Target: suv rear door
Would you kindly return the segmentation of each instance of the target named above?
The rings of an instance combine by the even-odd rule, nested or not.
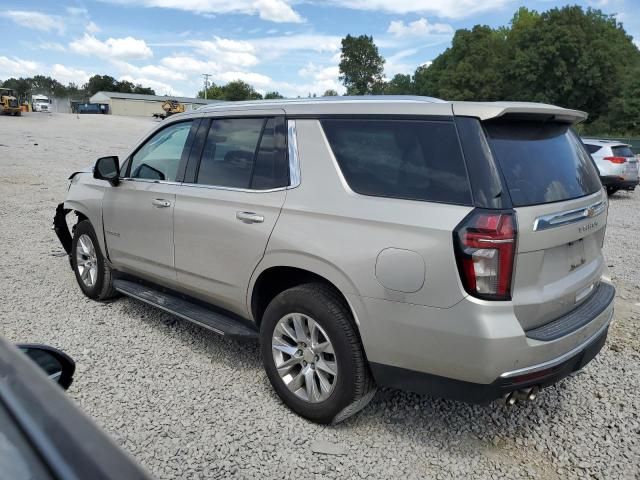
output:
[[[604,262],[601,250],[606,226],[607,204],[594,163],[569,124],[556,122],[528,120],[524,121],[497,119],[483,124],[491,150],[499,166],[517,217],[518,226],[517,249],[512,298],[516,315],[523,328],[528,330],[544,324],[574,309],[596,289],[604,267]]]
[[[191,294],[241,315],[246,314],[246,293],[251,274],[262,257],[286,196],[286,188],[289,184],[284,114],[282,110],[252,112],[242,115],[205,118],[199,130],[188,166],[185,181],[177,193],[174,216],[175,234],[175,265],[179,286]]]

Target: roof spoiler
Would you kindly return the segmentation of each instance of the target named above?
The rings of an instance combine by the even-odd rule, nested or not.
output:
[[[565,123],[576,124],[582,122],[587,119],[588,115],[586,112],[562,108],[552,105],[537,103],[513,102],[452,102],[453,113],[457,116],[466,116],[479,118],[482,121],[504,117],[521,120],[536,120],[553,121]]]

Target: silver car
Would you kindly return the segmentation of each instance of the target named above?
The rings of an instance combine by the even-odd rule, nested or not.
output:
[[[80,289],[90,298],[103,301],[120,293],[157,307],[216,332],[237,339],[259,339],[265,370],[276,392],[290,409],[318,423],[339,422],[365,407],[379,385],[473,402],[533,400],[540,388],[549,386],[586,365],[603,347],[613,312],[614,288],[606,276],[602,252],[607,216],[607,199],[594,164],[571,126],[587,117],[581,112],[541,104],[447,102],[431,98],[379,96],[228,103],[170,117],[141,140],[121,162],[117,157],[101,157],[92,169],[72,174],[66,201],[58,206],[53,226],[70,258]],[[74,211],[78,221],[69,232],[66,215]]]
[[[587,138],[583,138],[582,140],[595,162],[598,169],[602,183],[605,187],[609,195],[616,193],[619,190],[633,191],[639,182],[638,165],[638,160],[628,144],[612,140],[602,140]]]

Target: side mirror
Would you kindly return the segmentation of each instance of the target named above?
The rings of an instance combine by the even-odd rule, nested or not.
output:
[[[95,179],[106,180],[112,185],[115,186],[119,184],[119,160],[117,156],[100,157],[95,163],[93,175]]]
[[[50,378],[66,390],[71,385],[75,371],[75,363],[72,358],[63,352],[55,348],[46,345],[32,344],[18,344],[17,347],[39,366]]]

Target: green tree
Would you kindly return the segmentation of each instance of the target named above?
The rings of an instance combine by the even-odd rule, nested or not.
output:
[[[271,92],[266,92],[264,96],[264,99],[282,99],[284,98],[279,92],[275,91],[269,91]]]
[[[390,95],[411,95],[415,94],[415,85],[411,76],[412,75],[396,74],[390,81],[385,84],[384,89],[384,93]]]
[[[216,99],[223,99],[223,95],[224,93],[222,88],[218,86],[213,83],[207,88],[206,94],[206,98],[204,89],[199,91],[197,95],[199,98]]]
[[[137,94],[156,95],[156,94],[155,90],[149,87],[144,87],[140,84],[136,84],[133,90],[133,93]]]
[[[327,89],[323,94],[324,97],[334,96],[338,96],[338,92],[336,90],[332,89]]]
[[[487,26],[476,25],[472,30],[461,29],[456,32],[452,41],[452,46],[439,55],[431,64],[419,67],[415,73],[415,90],[417,94],[443,98],[453,100],[464,100],[491,101],[504,99],[504,66],[507,61],[505,53],[506,42],[504,29],[495,30]]]
[[[339,66],[340,75],[340,79],[347,89],[347,95],[361,95],[382,93],[383,87],[383,73],[385,60],[380,54],[371,36],[362,35],[357,37],[348,35],[341,41],[341,58]]]
[[[132,82],[126,80],[116,81],[114,87],[114,91],[122,93],[133,93],[135,86]]]
[[[87,92],[89,96],[91,96],[100,91],[117,91],[116,86],[117,82],[114,78],[108,75],[93,75],[85,85],[84,88]]]
[[[222,99],[230,101],[249,100],[262,99],[262,95],[256,91],[251,85],[241,80],[236,80],[228,83],[222,87],[223,92]]]

